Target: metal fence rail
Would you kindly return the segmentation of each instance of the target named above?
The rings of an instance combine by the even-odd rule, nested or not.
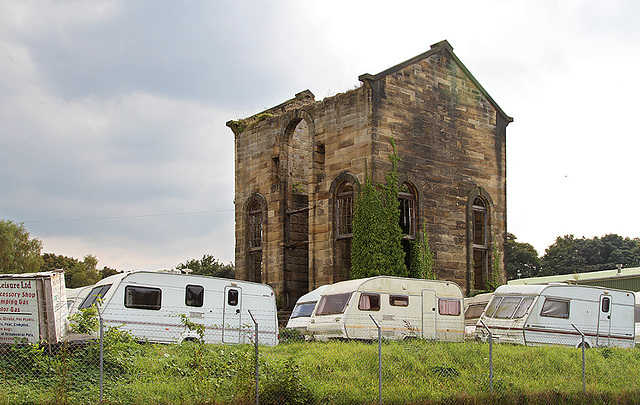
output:
[[[106,325],[93,334],[65,338],[62,342],[36,344],[20,342],[0,347],[0,403],[63,403],[76,404],[99,403],[254,403],[258,404],[349,403],[435,403],[445,398],[481,398],[493,395],[534,396],[538,393],[563,393],[569,395],[623,391],[640,393],[640,385],[634,377],[619,383],[621,373],[636,375],[640,372],[640,349],[585,348],[567,347],[559,340],[556,346],[522,346],[494,343],[492,331],[485,327],[490,339],[443,342],[414,338],[397,341],[385,339],[381,321],[372,316],[362,320],[361,338],[320,342],[290,331],[262,329],[258,314],[250,313],[252,321],[225,337],[223,325],[199,325],[196,320],[182,321],[181,336],[190,338],[176,343],[155,343],[145,335],[163,341],[175,338],[174,326],[150,320],[136,330],[137,336],[125,325]],[[260,345],[262,333],[280,335],[278,346]],[[195,330],[202,336],[221,342],[212,344],[193,338]],[[224,344],[225,338],[239,340],[239,344]],[[165,337],[160,336],[163,328],[168,332]]]

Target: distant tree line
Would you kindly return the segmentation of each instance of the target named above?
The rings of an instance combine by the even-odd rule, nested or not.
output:
[[[202,259],[198,260],[194,259],[189,260],[176,266],[176,269],[183,270],[191,270],[189,274],[210,276],[224,278],[234,278],[234,267],[232,263],[224,264],[220,263],[214,256],[205,254]]]
[[[97,269],[98,259],[92,255],[86,255],[82,261],[75,258],[49,253],[41,254],[42,242],[36,238],[31,238],[23,223],[18,224],[8,220],[0,220],[0,274],[9,274],[30,273],[62,269],[65,273],[65,284],[67,288],[75,288],[94,284],[102,278],[122,272],[106,266],[101,269]],[[193,259],[177,265],[176,269],[183,270],[189,269],[191,274],[204,275],[227,278],[234,278],[234,267],[232,263],[224,265],[210,255],[205,255],[199,260]]]
[[[619,265],[625,267],[640,267],[640,238],[623,237],[615,234],[609,234],[601,237],[587,238],[577,238],[571,234],[556,238],[555,242],[545,250],[545,254],[541,258],[531,244],[517,242],[514,234],[508,234],[506,248],[506,265],[509,279],[568,274],[614,269]]]
[[[553,245],[549,246],[541,258],[531,244],[518,242],[515,235],[508,233],[506,247],[506,266],[508,279],[567,274],[613,269],[620,265],[624,267],[640,267],[640,238],[624,237],[614,234],[591,238],[577,238],[573,235],[558,236]],[[82,261],[71,257],[49,253],[41,254],[42,241],[30,237],[24,225],[0,219],[0,274],[26,273],[61,269],[65,271],[65,282],[68,289],[92,284],[105,277],[115,274],[121,271],[105,266],[101,269],[97,268],[98,258],[87,254]],[[374,243],[357,243],[367,241],[376,228],[382,229],[386,226],[368,224],[366,218],[373,219],[371,214],[385,209],[385,204],[378,205],[378,201],[387,201],[386,207],[392,206],[393,196],[398,190],[387,191],[386,198],[377,193],[373,184],[366,184],[360,196],[361,207],[356,206],[354,222],[354,244],[352,253],[353,267],[352,272],[359,277],[367,277],[378,274],[379,268],[397,268],[400,275],[418,278],[431,278],[433,262],[427,235],[421,235],[415,246],[417,260],[408,268],[404,266],[403,253],[396,243],[391,244],[396,252],[381,255],[382,249],[370,249]],[[190,270],[191,274],[228,278],[234,278],[234,267],[232,263],[222,264],[211,255],[204,254],[202,259],[191,259],[177,265],[175,269]],[[394,223],[398,208],[394,207],[393,214],[379,215],[387,219],[387,227]],[[397,230],[392,233],[391,239],[398,240]],[[383,239],[386,231],[381,231],[376,238]],[[372,194],[368,197],[370,205],[365,204],[367,191]],[[385,260],[394,264],[381,265]],[[375,243],[383,242],[374,238]]]
[[[118,273],[118,271],[105,266],[100,270],[97,269],[98,259],[92,255],[86,255],[82,261],[74,258],[61,255],[57,255],[52,253],[44,253],[42,256],[44,263],[40,271],[50,271],[60,269],[65,270],[65,284],[67,288],[75,288],[94,284],[101,279]]]

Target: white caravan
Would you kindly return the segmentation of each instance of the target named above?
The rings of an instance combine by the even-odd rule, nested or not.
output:
[[[476,324],[493,295],[493,293],[484,293],[464,299],[465,315],[465,337],[474,339],[476,336]]]
[[[197,325],[204,325],[204,341],[208,343],[249,343],[253,341],[255,333],[254,317],[259,326],[259,344],[274,345],[278,344],[278,329],[275,296],[273,289],[265,284],[211,277],[172,273],[136,271],[114,275],[99,281],[80,305],[80,309],[92,306],[100,296],[102,301],[100,308],[106,325],[129,331],[136,337],[154,342],[167,343],[199,339]],[[191,322],[192,328],[186,327]]]
[[[636,343],[640,343],[640,292],[636,292],[636,300],[634,316],[635,324],[635,333]]]
[[[307,333],[307,329],[314,309],[322,293],[329,285],[323,285],[302,296],[297,300],[286,326],[287,329],[294,329],[299,331],[304,334]]]
[[[89,293],[93,287],[92,285],[76,288],[71,289],[67,288],[66,290],[68,314],[73,315],[76,311],[79,305]]]
[[[318,340],[327,340],[331,338],[346,339],[377,339],[378,330],[371,316],[380,324],[382,337],[387,339],[420,338],[447,341],[462,341],[464,336],[463,296],[460,287],[452,282],[384,276],[338,282],[329,286],[324,290],[312,315],[308,329],[310,334]]]
[[[503,285],[497,288],[491,301],[480,318],[492,332],[494,341],[531,345],[552,344],[580,347],[582,343],[582,337],[578,330],[584,334],[587,347],[601,346],[634,347],[634,314],[635,296],[633,292],[593,286],[561,284],[548,285]],[[477,336],[484,341],[488,338],[488,333],[479,320],[476,329]]]

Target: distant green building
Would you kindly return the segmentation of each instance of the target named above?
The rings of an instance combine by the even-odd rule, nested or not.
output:
[[[514,285],[521,284],[527,285],[555,283],[560,282],[583,285],[599,286],[609,288],[628,290],[636,292],[640,291],[640,267],[622,268],[610,270],[599,271],[561,275],[528,278],[512,280],[507,282]]]

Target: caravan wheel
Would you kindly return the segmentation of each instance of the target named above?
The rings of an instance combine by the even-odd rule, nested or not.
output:
[[[585,348],[587,349],[591,347],[589,343],[585,341],[584,344]],[[583,344],[581,341],[576,347],[578,348],[582,348]]]

